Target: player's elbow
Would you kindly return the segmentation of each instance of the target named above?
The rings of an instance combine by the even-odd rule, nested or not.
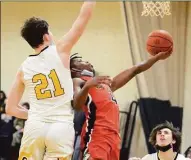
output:
[[[79,111],[83,110],[82,109],[82,107],[78,107],[76,106],[75,105],[74,110]]]
[[[13,105],[9,103],[9,101],[8,99],[5,107],[5,110],[6,114],[13,116],[14,116],[14,111],[15,113],[14,108],[14,107],[11,106]]]
[[[82,103],[81,105],[78,101],[74,100],[73,103],[73,108],[78,111],[80,111],[82,108]]]

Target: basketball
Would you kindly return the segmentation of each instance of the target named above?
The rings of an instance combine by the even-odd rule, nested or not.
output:
[[[148,36],[146,44],[147,47],[146,47],[149,54],[153,55],[153,56],[159,53],[159,52],[163,52],[168,51],[168,49],[172,46],[173,48],[173,41],[172,37],[167,31],[163,30],[156,30],[152,32],[151,32]]]

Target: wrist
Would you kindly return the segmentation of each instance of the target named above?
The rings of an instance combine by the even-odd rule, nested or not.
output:
[[[155,57],[157,62],[158,61],[160,60],[160,54],[157,54]]]
[[[154,60],[155,62],[160,60],[160,55],[158,54],[156,55],[151,57],[150,59]]]

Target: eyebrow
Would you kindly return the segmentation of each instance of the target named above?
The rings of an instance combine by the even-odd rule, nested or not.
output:
[[[163,130],[164,132],[168,132],[169,133],[171,131],[167,130]],[[158,131],[156,132],[163,132],[160,130]]]

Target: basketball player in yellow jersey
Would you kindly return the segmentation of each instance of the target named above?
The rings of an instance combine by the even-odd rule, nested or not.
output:
[[[36,52],[35,54],[30,56],[24,61],[19,69],[12,87],[9,94],[6,108],[6,112],[11,115],[23,119],[27,119],[24,130],[19,156],[19,160],[44,160],[42,159],[55,160],[61,159],[67,160],[71,159],[73,151],[74,132],[73,127],[73,115],[71,111],[71,101],[73,97],[73,85],[70,73],[70,52],[75,43],[76,43],[82,34],[91,16],[95,3],[96,2],[84,2],[81,9],[78,17],[67,34],[60,39],[54,46],[53,43],[53,36],[49,30],[49,25],[45,20],[33,17],[27,20],[26,21],[21,31],[22,36]],[[27,90],[29,98],[30,106],[29,110],[22,108],[19,104],[24,91]]]

